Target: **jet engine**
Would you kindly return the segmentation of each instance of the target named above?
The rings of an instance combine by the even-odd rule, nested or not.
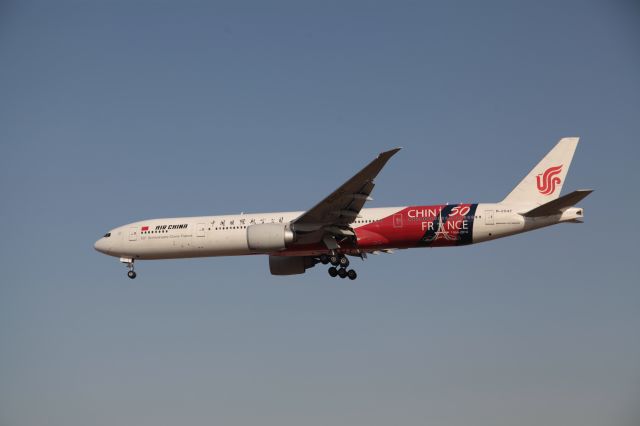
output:
[[[247,241],[249,249],[256,252],[263,252],[268,253],[285,249],[287,244],[293,242],[295,236],[293,232],[288,228],[288,224],[278,223],[269,223],[267,224],[262,224],[250,225],[247,229]]]
[[[272,275],[288,275],[303,274],[308,269],[314,266],[318,262],[315,258],[301,256],[297,257],[275,256],[269,256],[269,267]]]

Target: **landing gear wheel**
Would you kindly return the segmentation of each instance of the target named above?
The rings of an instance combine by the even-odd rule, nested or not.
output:
[[[334,266],[338,266],[340,258],[336,255],[332,255],[330,256],[329,257],[329,262]]]
[[[346,256],[341,256],[339,259],[339,265],[344,268],[348,267],[350,262]]]
[[[350,280],[355,280],[357,278],[357,274],[355,270],[352,269],[347,271],[347,275]]]
[[[134,258],[121,257],[119,260],[120,260],[120,262],[125,264],[128,270],[127,276],[131,279],[132,279],[136,278],[136,274],[134,271]]]
[[[344,268],[339,268],[337,272],[339,277],[343,279],[347,277],[348,274],[346,269]]]
[[[320,262],[325,265],[329,263],[329,257],[325,254],[321,254],[319,258]]]
[[[336,277],[338,274],[338,270],[334,267],[330,267],[328,270],[329,275],[332,277]]]

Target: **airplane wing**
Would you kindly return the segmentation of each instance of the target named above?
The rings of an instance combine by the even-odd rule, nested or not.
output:
[[[329,249],[337,248],[335,241],[335,236],[353,236],[354,234],[349,225],[354,222],[366,201],[371,199],[370,195],[374,187],[374,179],[393,155],[402,148],[396,148],[388,151],[383,152],[360,171],[323,200],[291,222],[291,227],[299,236],[298,243],[303,244],[324,241]]]

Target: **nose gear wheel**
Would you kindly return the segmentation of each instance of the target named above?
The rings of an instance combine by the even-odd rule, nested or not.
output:
[[[128,269],[127,276],[131,279],[135,279],[137,275],[135,271],[134,270],[134,259],[132,258],[120,258],[120,262],[124,263]]]

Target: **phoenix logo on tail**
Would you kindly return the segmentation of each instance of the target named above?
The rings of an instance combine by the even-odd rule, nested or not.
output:
[[[555,190],[557,185],[561,183],[561,179],[557,175],[561,173],[563,165],[551,167],[536,176],[537,180],[537,188],[540,193],[544,195],[548,195],[552,194]]]

